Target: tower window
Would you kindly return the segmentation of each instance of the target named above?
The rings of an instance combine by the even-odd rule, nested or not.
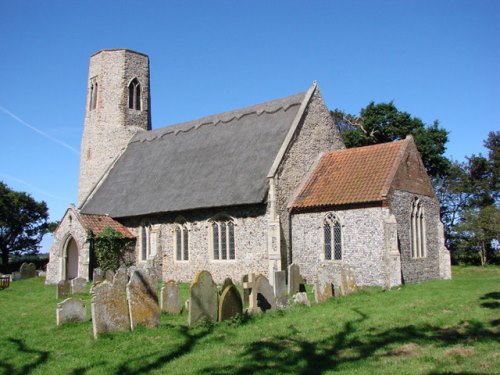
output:
[[[97,82],[91,82],[90,89],[90,95],[89,110],[93,110],[96,109],[97,100],[97,96],[98,86]]]
[[[130,109],[141,110],[141,86],[137,78],[135,78],[130,82],[129,87],[129,92],[128,105]]]

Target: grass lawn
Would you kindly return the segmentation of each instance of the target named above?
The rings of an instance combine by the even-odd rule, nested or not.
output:
[[[187,313],[176,316],[162,315],[160,329],[139,329],[133,332],[105,335],[97,340],[93,339],[91,321],[55,327],[56,300],[54,286],[45,286],[42,278],[13,282],[10,288],[0,292],[0,373],[11,375],[22,374],[191,374],[273,374],[286,373],[309,374],[333,373],[360,374],[500,374],[499,330],[500,318],[500,268],[455,267],[452,281],[434,281],[383,292],[378,289],[371,289],[311,307],[296,306],[287,310],[215,325],[205,324],[191,329],[187,327]],[[183,285],[182,295],[187,298],[187,285]],[[89,295],[81,295],[85,300],[89,301]]]

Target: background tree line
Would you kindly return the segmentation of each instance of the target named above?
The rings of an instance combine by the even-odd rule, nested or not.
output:
[[[441,216],[446,232],[446,244],[452,255],[452,260],[455,264],[460,263],[476,264],[499,263],[500,212],[499,208],[500,132],[491,130],[483,144],[489,153],[485,156],[480,154],[468,156],[464,162],[450,160],[444,156],[448,139],[448,131],[440,126],[437,120],[431,125],[426,125],[418,118],[397,109],[393,102],[376,104],[372,102],[356,115],[349,114],[337,109],[330,112],[347,148],[370,145],[404,139],[409,133],[413,136],[427,171],[431,178],[441,203]]]

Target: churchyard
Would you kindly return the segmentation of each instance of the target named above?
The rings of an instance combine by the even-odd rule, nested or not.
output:
[[[189,295],[189,284],[180,284],[178,290],[166,289],[164,295],[178,295],[182,312],[169,314],[164,312],[152,318],[153,324],[140,322],[131,330],[95,335],[91,319],[90,283],[84,288],[77,282],[69,286],[56,298],[56,286],[45,286],[43,276],[12,282],[8,288],[0,291],[0,374],[130,374],[159,373],[177,374],[196,373],[202,374],[350,373],[418,374],[455,373],[488,374],[500,373],[500,355],[498,349],[498,328],[500,321],[500,268],[454,267],[452,280],[441,280],[409,285],[385,291],[378,288],[363,289],[349,295],[326,299],[323,303],[316,304],[312,285],[306,285],[306,296],[310,306],[302,304],[280,309],[278,305],[264,312],[237,316],[221,322],[200,321],[188,324],[192,318],[184,305]],[[56,309],[69,297],[84,301],[87,317],[84,321],[56,325]],[[134,288],[121,287],[130,301],[134,301],[134,294],[141,295],[140,285],[149,285],[145,282]],[[211,284],[206,275],[199,278],[198,284]],[[250,283],[259,284],[265,280],[250,277]],[[243,309],[247,309],[252,297],[247,295]],[[226,296],[235,294],[233,287],[227,287]],[[237,285],[239,294],[245,296],[241,285]],[[77,310],[82,305],[78,302],[71,302]],[[160,285],[152,294],[161,292]],[[116,277],[114,283],[120,285]]]

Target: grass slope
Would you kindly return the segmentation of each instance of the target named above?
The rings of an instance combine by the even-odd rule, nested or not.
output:
[[[454,279],[450,281],[434,281],[383,292],[375,288],[310,307],[296,306],[287,310],[215,325],[207,324],[188,329],[186,312],[179,316],[162,315],[160,329],[139,329],[133,332],[106,335],[97,340],[93,340],[91,322],[76,323],[56,328],[55,321],[56,298],[54,286],[45,286],[42,279],[33,279],[12,283],[10,288],[0,292],[0,373],[9,374],[167,374],[273,374],[286,373],[309,374],[337,373],[360,374],[468,374],[500,374],[500,354],[498,346],[500,268],[454,268]],[[187,298],[187,286],[183,286],[182,297]],[[90,296],[82,295],[88,302]]]

